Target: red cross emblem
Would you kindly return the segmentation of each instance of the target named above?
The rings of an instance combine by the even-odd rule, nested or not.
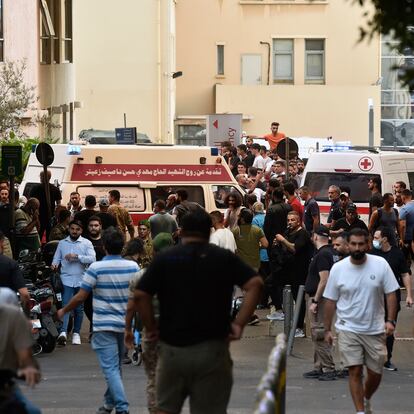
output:
[[[368,157],[364,157],[360,159],[358,164],[360,169],[363,171],[369,171],[373,168],[374,164],[373,160],[370,158]]]

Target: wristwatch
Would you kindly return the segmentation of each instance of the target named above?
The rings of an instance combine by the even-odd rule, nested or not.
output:
[[[396,320],[387,320],[385,321],[391,323],[395,328],[396,324]]]
[[[318,300],[317,302],[313,297],[311,300],[312,304],[318,304]]]

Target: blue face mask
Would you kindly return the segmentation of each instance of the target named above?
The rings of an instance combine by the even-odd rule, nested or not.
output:
[[[381,250],[381,242],[378,240],[373,240],[373,246],[374,248],[379,250],[380,248]]]

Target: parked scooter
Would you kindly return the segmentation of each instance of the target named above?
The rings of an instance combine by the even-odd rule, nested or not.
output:
[[[19,256],[19,266],[22,271],[26,281],[26,285],[29,291],[31,298],[29,308],[29,317],[32,323],[32,334],[35,344],[33,347],[33,353],[38,354],[42,352],[49,353],[55,349],[59,330],[62,322],[55,318],[56,311],[62,306],[62,287],[59,275],[52,271],[42,259],[41,255],[34,253],[29,253],[23,250]]]

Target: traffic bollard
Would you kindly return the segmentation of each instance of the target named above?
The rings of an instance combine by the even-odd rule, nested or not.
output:
[[[293,343],[294,341],[296,328],[299,320],[300,308],[301,310],[302,303],[304,299],[304,285],[300,285],[299,288],[297,298],[296,297],[294,312],[293,321],[290,332],[289,333],[287,349],[287,355],[291,355],[293,347]]]
[[[285,285],[284,289],[283,290],[283,297],[284,321],[284,332],[286,336],[287,337],[288,337],[291,329],[293,316],[293,301],[292,294],[291,285]]]

